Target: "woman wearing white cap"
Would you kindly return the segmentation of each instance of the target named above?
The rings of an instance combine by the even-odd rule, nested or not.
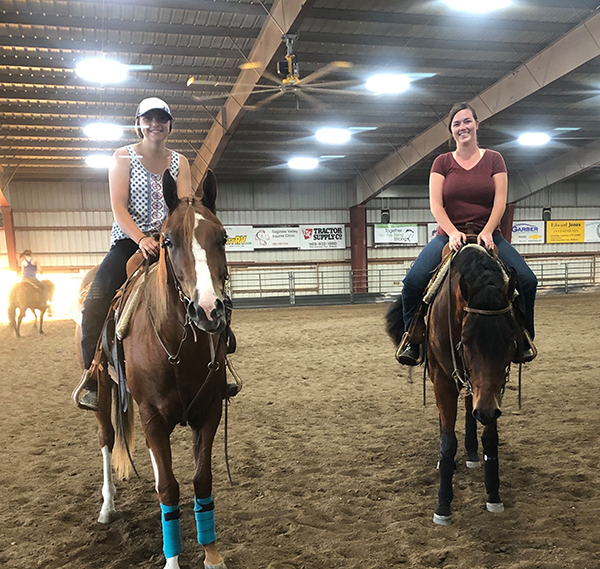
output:
[[[143,99],[138,106],[135,119],[136,133],[140,139],[138,143],[117,149],[113,156],[113,163],[109,170],[109,185],[111,204],[115,220],[112,229],[110,250],[99,267],[85,301],[82,316],[82,354],[84,370],[84,394],[78,403],[81,408],[97,410],[97,385],[89,372],[98,340],[112,299],[116,291],[126,281],[126,262],[139,249],[145,258],[159,255],[159,244],[150,235],[159,230],[166,216],[166,207],[162,191],[162,175],[168,169],[176,181],[178,195],[183,198],[191,193],[191,179],[189,162],[184,156],[166,148],[166,141],[172,129],[173,118],[167,103],[155,97]]]

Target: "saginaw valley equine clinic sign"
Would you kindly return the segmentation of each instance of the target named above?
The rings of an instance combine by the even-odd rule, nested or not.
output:
[[[526,244],[545,243],[545,228],[544,221],[521,221],[519,222],[514,222],[512,228],[512,237],[511,242],[514,244]]]
[[[224,226],[227,235],[226,252],[240,251],[252,251],[260,249],[342,249],[346,249],[345,232],[345,225],[315,225],[295,227],[265,227],[241,226]]]

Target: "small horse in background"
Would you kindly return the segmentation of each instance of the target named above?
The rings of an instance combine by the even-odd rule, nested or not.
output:
[[[53,296],[55,289],[55,285],[49,280],[44,280],[40,282],[31,282],[27,279],[23,279],[12,287],[9,293],[8,302],[8,317],[11,325],[15,333],[16,338],[20,338],[20,326],[28,308],[32,312],[36,320],[34,325],[39,334],[44,334],[43,329],[43,321],[44,315],[48,307],[48,303],[52,301]],[[38,317],[36,310],[39,312],[39,331],[37,325]]]
[[[486,509],[494,513],[505,511],[499,493],[498,437],[497,420],[501,414],[500,407],[509,370],[517,345],[519,329],[512,304],[516,281],[514,273],[508,278],[495,258],[479,245],[465,245],[453,258],[447,275],[429,309],[427,321],[427,367],[433,384],[440,420],[439,463],[440,485],[438,495],[438,504],[432,521],[441,525],[449,525],[451,521],[452,484],[457,446],[455,431],[459,391],[466,388],[465,444],[468,468],[480,466],[477,449],[476,420],[484,426],[481,442],[483,447],[485,484],[487,495]],[[388,331],[397,344],[400,340],[401,312],[397,303],[388,312]]]
[[[137,403],[143,430],[153,466],[161,513],[166,569],[178,569],[181,549],[179,486],[172,469],[170,435],[177,424],[189,424],[192,430],[196,469],[194,477],[194,504],[198,541],[205,549],[205,567],[212,569],[227,569],[217,549],[212,492],[211,454],[213,441],[221,416],[226,383],[225,372],[225,346],[221,336],[226,327],[224,288],[228,274],[225,254],[226,232],[215,214],[216,182],[213,172],[208,172],[199,194],[178,200],[176,184],[167,170],[163,178],[163,191],[168,213],[161,231],[161,250],[158,265],[135,283],[126,303],[134,301],[129,328],[122,342],[128,393],[119,392],[109,375],[106,354],[101,354],[101,365],[96,366],[99,410],[96,414],[104,470],[103,503],[98,522],[110,523],[115,517],[115,488],[112,477],[112,464],[118,473],[127,478],[130,465],[128,456],[133,446],[133,398]],[[114,428],[111,422],[111,406],[117,408]]]

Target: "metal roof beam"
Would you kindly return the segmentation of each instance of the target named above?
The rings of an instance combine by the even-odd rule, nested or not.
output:
[[[533,163],[526,170],[518,170],[510,175],[509,191],[508,200],[512,202],[518,202],[547,187],[560,182],[596,166],[600,165],[600,140],[595,140],[587,145],[571,149],[567,152],[544,163],[537,165]]]
[[[296,31],[315,0],[276,0],[271,10],[271,17],[267,18],[249,56],[250,61],[259,62],[259,66],[253,69],[245,69],[241,71],[237,81],[224,105],[204,141],[196,159],[192,165],[192,178],[199,184],[208,168],[215,168],[222,153],[234,132],[245,111],[244,106],[249,97],[253,86],[257,84],[266,68],[281,49],[282,43],[281,34]]]
[[[600,12],[596,12],[570,32],[493,85],[480,93],[470,101],[477,112],[480,122],[487,119],[537,91],[594,58],[600,55]],[[428,129],[391,154],[385,159],[366,172],[357,177],[357,203],[364,203],[398,180],[401,176],[419,163],[449,138],[445,119],[437,122]]]

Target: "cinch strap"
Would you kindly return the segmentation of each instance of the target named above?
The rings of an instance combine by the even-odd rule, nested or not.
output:
[[[212,496],[207,497],[209,498],[199,499],[195,497],[194,502],[194,507],[198,536],[198,542],[202,545],[207,545],[216,541],[215,521],[214,512],[214,502]]]
[[[167,506],[160,504],[162,514],[161,518],[162,522],[163,536],[163,550],[166,559],[178,556],[182,550],[182,545],[180,527],[180,506]]]

